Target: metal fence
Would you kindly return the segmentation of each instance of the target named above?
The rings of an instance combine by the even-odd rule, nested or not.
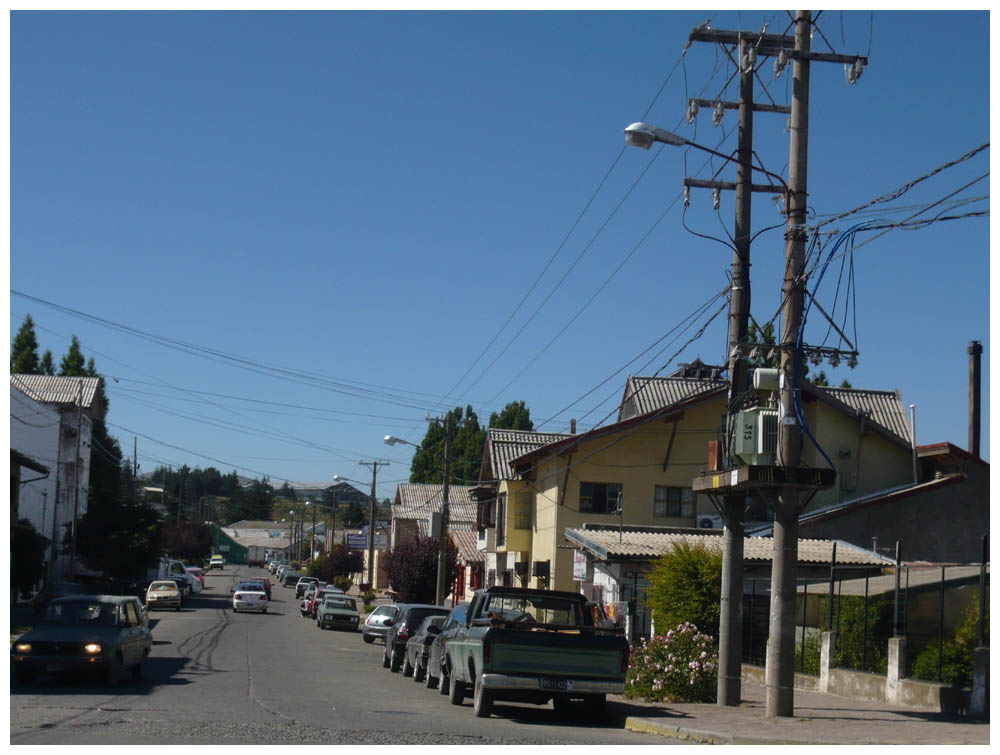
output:
[[[889,638],[906,637],[907,676],[965,686],[971,683],[972,648],[988,646],[988,612],[989,570],[987,536],[983,534],[981,558],[978,562],[946,565],[901,564],[901,543],[895,545],[896,567],[890,567],[887,573],[873,573],[871,567],[837,564],[834,556],[828,579],[808,578],[798,580],[796,607],[796,671],[818,675],[822,632],[832,629],[836,632],[836,649],[833,666],[873,673],[886,673]],[[764,666],[770,618],[769,579],[748,578],[743,601],[743,662]]]

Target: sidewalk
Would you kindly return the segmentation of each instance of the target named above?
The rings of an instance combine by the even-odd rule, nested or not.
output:
[[[948,716],[890,704],[864,701],[796,689],[794,717],[769,719],[764,718],[765,685],[744,679],[742,686],[742,706],[724,707],[711,704],[681,704],[653,703],[615,698],[621,702],[646,709],[648,713],[629,716],[626,720],[626,729],[694,742],[720,744],[842,744],[846,745],[903,744],[949,745],[954,744],[989,745],[989,722]]]

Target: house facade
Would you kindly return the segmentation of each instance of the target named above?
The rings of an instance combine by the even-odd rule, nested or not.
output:
[[[86,513],[90,469],[92,428],[95,420],[103,417],[98,378],[11,374],[10,379],[10,447],[49,469],[47,476],[18,484],[18,516],[29,520],[36,531],[49,539],[48,580],[65,580],[72,572],[69,556],[58,552],[67,528]]]

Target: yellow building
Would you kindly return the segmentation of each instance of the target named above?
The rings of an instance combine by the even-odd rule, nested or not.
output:
[[[489,430],[480,479],[489,492],[480,516],[480,541],[486,550],[487,584],[500,583],[574,591],[573,546],[564,539],[565,530],[593,523],[690,529],[716,513],[709,498],[692,493],[692,478],[708,469],[709,443],[722,437],[728,385],[711,373],[704,377],[629,378],[618,422],[579,435],[560,435],[546,443],[538,442],[537,433],[521,433],[521,443],[535,446],[513,456],[503,431]],[[817,495],[810,508],[911,482],[912,470],[908,422],[897,392],[823,388],[803,385],[804,414],[814,436],[838,469],[838,485]],[[763,501],[748,501],[749,521],[766,521],[769,512]],[[802,464],[819,467],[827,464],[817,449],[807,445],[802,454]],[[763,406],[773,397],[763,390],[758,396]]]

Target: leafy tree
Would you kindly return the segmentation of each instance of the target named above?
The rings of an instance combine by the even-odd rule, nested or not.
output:
[[[418,536],[405,540],[385,552],[389,582],[392,589],[400,594],[399,602],[410,603],[434,603],[436,596],[437,572],[438,557],[440,550],[439,543],[435,538]],[[446,560],[446,584],[452,584],[456,578],[458,552],[450,538]]]
[[[85,361],[78,338],[74,333],[68,352],[63,357],[61,362],[59,375],[63,376],[68,376],[81,377],[88,376]]]
[[[364,526],[368,521],[368,515],[365,506],[357,500],[352,500],[347,502],[343,509],[342,526],[348,529],[355,529]]]
[[[37,532],[29,520],[23,517],[11,525],[11,548],[10,552],[11,574],[11,596],[14,601],[18,594],[27,597],[44,576],[46,551],[49,540]]]
[[[115,578],[130,579],[139,577],[148,569],[156,565],[162,551],[160,518],[156,510],[144,504],[102,505],[89,509],[85,515],[79,519],[77,527],[77,553],[87,567]]]
[[[530,417],[530,411],[526,406],[524,401],[512,401],[506,405],[503,411],[499,414],[495,412],[490,415],[489,428],[498,428],[527,431],[534,431],[533,423]]]
[[[702,632],[718,638],[719,608],[721,595],[722,551],[710,550],[701,545],[693,546],[686,543],[679,543],[657,560],[649,576],[650,588],[646,598],[656,626],[671,628],[690,622]]]
[[[180,521],[167,524],[163,527],[163,547],[169,553],[185,561],[196,562],[203,560],[212,553],[212,531],[209,526],[201,522]]]
[[[12,374],[39,374],[38,343],[32,318],[29,314],[15,336],[11,349],[10,370]]]
[[[51,350],[46,350],[43,355],[39,363],[38,373],[51,376],[55,374],[55,371],[53,359],[53,355]]]
[[[286,480],[277,494],[279,497],[294,501],[298,499],[297,498],[295,491]]]
[[[334,577],[348,577],[353,574],[358,574],[362,572],[364,567],[364,559],[361,551],[354,549],[350,549],[342,545],[335,545],[322,561],[319,576],[328,583],[333,582]]]

